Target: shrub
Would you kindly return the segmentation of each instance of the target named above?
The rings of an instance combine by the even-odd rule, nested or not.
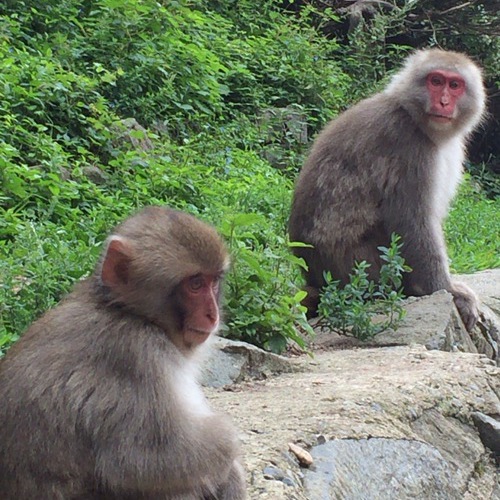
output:
[[[320,300],[318,311],[320,316],[319,325],[326,326],[332,330],[345,335],[351,335],[361,340],[368,340],[377,334],[390,328],[395,329],[405,314],[402,304],[403,295],[402,284],[402,273],[411,271],[400,254],[400,237],[393,234],[389,248],[379,247],[381,260],[385,262],[381,267],[378,283],[369,279],[368,270],[371,265],[364,261],[356,263],[350,276],[349,283],[344,287],[340,287],[340,281],[333,280],[330,273],[325,273],[326,285],[320,295]]]

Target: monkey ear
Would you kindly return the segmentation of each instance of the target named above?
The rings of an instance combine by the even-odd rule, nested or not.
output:
[[[103,284],[107,286],[114,287],[127,284],[129,280],[129,269],[133,254],[133,250],[129,242],[124,238],[115,235],[109,239],[107,248],[103,260],[101,270],[101,279]]]

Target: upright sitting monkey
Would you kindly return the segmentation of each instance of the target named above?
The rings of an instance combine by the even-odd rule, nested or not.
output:
[[[478,318],[478,301],[474,292],[465,285],[451,280],[442,225],[462,175],[466,139],[483,118],[485,107],[485,94],[480,68],[464,54],[436,49],[418,51],[409,57],[401,71],[397,73],[384,91],[362,101],[333,120],[319,135],[297,180],[289,224],[290,240],[312,244],[312,248],[294,248],[294,252],[305,259],[308,267],[305,277],[310,297],[306,300],[312,314],[316,310],[319,290],[325,284],[323,272],[328,271],[345,285],[355,262],[364,260],[371,264],[370,273],[376,280],[381,264],[377,247],[388,246],[392,232],[402,236],[402,254],[413,271],[404,276],[405,294],[420,296],[444,289],[451,293],[466,327],[472,329]]]
[[[215,229],[185,213],[162,207],[148,207],[120,224],[108,239],[101,259],[93,275],[77,285],[67,298],[32,325],[0,363],[0,499],[5,500],[175,500],[243,500],[246,496],[245,481],[235,429],[225,417],[211,410],[197,382],[199,352],[219,327],[221,281],[230,261],[225,246]]]

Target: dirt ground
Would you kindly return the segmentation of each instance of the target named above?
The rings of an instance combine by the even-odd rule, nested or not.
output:
[[[430,409],[438,409],[444,415],[451,415],[468,422],[471,410],[500,416],[500,370],[482,355],[428,351],[422,346],[410,346],[316,351],[313,358],[303,355],[294,360],[299,371],[275,376],[259,381],[248,381],[223,389],[205,389],[212,406],[231,415],[241,433],[250,499],[290,500],[307,498],[301,486],[301,470],[295,458],[288,450],[288,443],[294,443],[306,448],[324,439],[380,437],[418,439],[411,427],[411,422]],[[471,479],[463,498],[491,498],[496,479],[493,464],[488,462],[485,473],[478,478]],[[275,466],[284,473],[288,480],[273,479],[262,471],[269,466]]]

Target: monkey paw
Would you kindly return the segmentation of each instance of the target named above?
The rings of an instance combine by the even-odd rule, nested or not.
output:
[[[479,308],[480,302],[475,292],[462,282],[453,282],[451,286],[450,292],[453,296],[455,304],[458,310],[462,320],[466,328],[469,332],[473,329],[479,319]]]

